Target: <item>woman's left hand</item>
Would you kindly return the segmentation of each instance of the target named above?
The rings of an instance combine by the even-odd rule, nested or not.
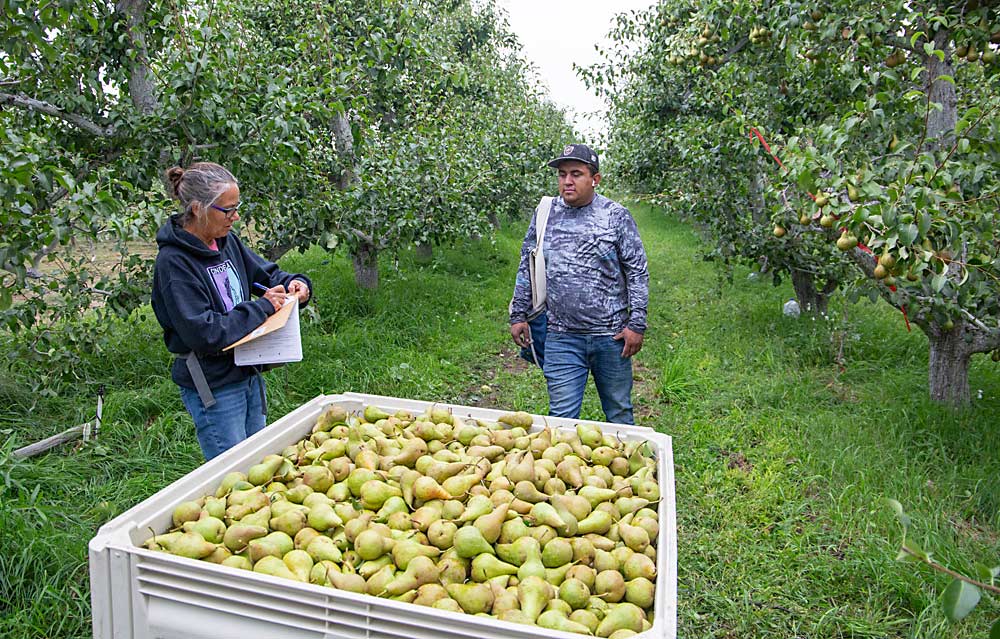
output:
[[[298,299],[299,303],[303,304],[310,299],[311,293],[308,287],[304,281],[296,279],[290,282],[288,288],[289,294],[295,295]]]

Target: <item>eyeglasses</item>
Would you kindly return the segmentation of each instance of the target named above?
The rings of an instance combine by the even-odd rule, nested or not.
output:
[[[238,202],[237,204],[231,207],[221,207],[211,203],[210,207],[214,209],[224,213],[226,219],[231,221],[235,216],[238,210],[242,204],[242,202]]]

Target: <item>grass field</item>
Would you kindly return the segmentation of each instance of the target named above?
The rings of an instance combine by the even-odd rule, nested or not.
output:
[[[951,626],[936,602],[948,579],[894,559],[902,531],[882,502],[887,496],[900,500],[914,519],[913,537],[947,566],[971,574],[975,563],[997,564],[1000,497],[1000,370],[985,357],[975,357],[970,375],[975,408],[957,413],[927,401],[927,342],[919,332],[907,333],[898,311],[865,302],[844,309],[835,301],[830,320],[791,319],[780,314],[791,287],[751,281],[738,268],[732,285],[719,280],[711,264],[700,260],[698,239],[689,228],[658,211],[634,207],[651,263],[650,325],[644,349],[637,357],[636,406],[640,423],[674,437],[679,559],[679,637],[982,637],[1000,609],[987,600],[963,623]],[[89,358],[79,371],[80,382],[60,388],[52,397],[27,397],[23,390],[35,371],[15,365],[0,378],[0,502],[0,636],[9,638],[90,636],[86,544],[101,524],[196,467],[202,461],[191,423],[166,372],[169,359],[149,310],[122,327],[114,352]],[[353,391],[545,413],[547,405],[542,374],[515,358],[505,318],[523,225],[504,230],[496,239],[437,251],[431,263],[419,264],[407,255],[382,265],[382,287],[375,293],[356,291],[347,260],[315,250],[283,260],[285,269],[309,272],[315,283],[315,302],[303,318],[306,361],[268,373],[272,420],[320,393]],[[109,387],[102,440],[77,450],[70,446],[28,461],[14,462],[9,450],[92,418],[95,388],[102,382]],[[583,418],[602,418],[592,387],[585,398]],[[837,366],[842,343],[845,367]]]

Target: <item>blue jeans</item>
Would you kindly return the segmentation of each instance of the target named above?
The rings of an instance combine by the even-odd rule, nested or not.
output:
[[[585,389],[589,373],[593,375],[604,413],[608,422],[627,424],[634,424],[631,396],[633,379],[631,359],[621,357],[624,340],[614,340],[611,335],[590,335],[550,331],[546,338],[543,372],[547,383],[549,398],[549,415],[557,417],[579,418]]]
[[[263,412],[262,394],[266,389],[261,375],[253,375],[248,379],[211,390],[217,402],[210,408],[205,407],[196,390],[180,387],[182,401],[194,420],[198,440],[206,462],[246,439],[264,428],[266,424],[266,416]]]

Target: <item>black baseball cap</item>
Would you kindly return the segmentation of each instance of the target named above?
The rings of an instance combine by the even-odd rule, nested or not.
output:
[[[548,166],[557,168],[560,163],[564,161],[571,160],[579,161],[589,165],[593,168],[595,173],[599,171],[599,160],[597,155],[589,146],[582,144],[569,144],[563,150],[560,156],[548,162]]]

